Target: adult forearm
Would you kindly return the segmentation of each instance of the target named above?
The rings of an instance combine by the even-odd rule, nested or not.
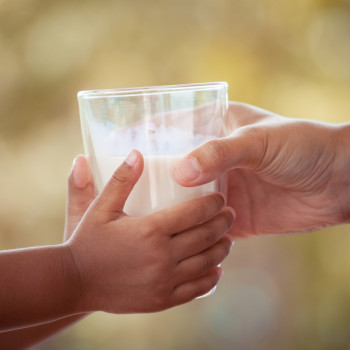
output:
[[[4,331],[41,324],[52,321],[77,313],[77,302],[80,293],[79,286],[79,277],[75,268],[74,260],[66,246],[62,245],[31,248],[0,252],[0,308],[1,312],[0,323],[0,331]]]

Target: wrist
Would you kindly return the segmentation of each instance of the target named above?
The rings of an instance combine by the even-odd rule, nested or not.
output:
[[[1,309],[0,326],[0,331],[32,326],[48,322],[76,314],[83,311],[80,306],[80,298],[81,292],[79,288],[79,280],[75,266],[71,256],[65,245],[57,245],[27,248],[5,251],[0,253],[0,266],[7,266],[0,275],[0,286],[7,286],[1,290],[0,311]]]
[[[85,313],[89,311],[85,305],[85,294],[83,288],[82,280],[79,268],[76,260],[74,255],[68,242],[61,244],[62,250],[62,262],[63,268],[64,278],[67,282],[67,292],[70,297],[71,301],[70,303],[73,313]]]
[[[342,223],[350,223],[350,123],[345,123],[337,126],[337,145],[335,154],[334,169],[334,175],[336,183],[336,189],[341,210]]]

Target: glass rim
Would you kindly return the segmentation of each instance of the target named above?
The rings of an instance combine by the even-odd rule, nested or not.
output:
[[[163,94],[167,93],[174,92],[195,91],[216,90],[222,88],[228,88],[228,82],[210,82],[208,83],[200,83],[186,84],[170,85],[148,86],[143,87],[123,88],[109,89],[91,90],[87,90],[79,91],[77,94],[78,99],[91,98],[107,97],[148,95]]]

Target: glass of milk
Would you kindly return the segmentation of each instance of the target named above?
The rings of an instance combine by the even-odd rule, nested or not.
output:
[[[197,187],[183,187],[176,183],[171,174],[175,163],[191,151],[209,140],[223,137],[227,134],[223,120],[227,116],[228,102],[227,92],[228,86],[225,82],[208,83],[104,90],[80,91],[78,97],[84,147],[90,164],[97,191],[100,192],[118,166],[122,163],[129,152],[133,149],[139,150],[144,155],[144,169],[141,177],[127,200],[124,211],[131,216],[142,216],[212,192],[226,193],[226,177],[222,176],[214,181]]]

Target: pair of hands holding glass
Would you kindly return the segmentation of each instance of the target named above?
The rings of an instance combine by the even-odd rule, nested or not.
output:
[[[348,222],[350,210],[350,133],[350,124],[336,125],[282,117],[258,108],[238,103],[231,103],[226,120],[227,128],[230,132],[228,137],[208,142],[184,158],[174,170],[173,176],[178,183],[185,186],[196,186],[213,180],[222,174],[227,172],[229,188],[226,208],[221,197],[215,195],[182,204],[176,207],[141,218],[131,218],[122,213],[124,202],[142,172],[142,156],[137,152],[133,152],[126,162],[115,174],[102,195],[97,198],[89,209],[98,217],[103,212],[111,210],[109,227],[105,232],[107,246],[114,231],[118,232],[116,240],[124,244],[120,258],[112,257],[103,270],[109,275],[115,270],[121,279],[119,294],[104,282],[94,293],[92,299],[108,291],[107,303],[117,295],[118,303],[111,312],[139,312],[156,311],[188,301],[212,288],[221,275],[221,268],[214,267],[223,260],[229,252],[233,239],[256,235],[309,232],[324,227]],[[89,275],[81,248],[90,240],[95,241],[96,224],[86,216],[78,227],[77,234],[70,241],[77,265],[82,275]],[[98,287],[99,274],[90,277],[94,284],[83,287],[83,291],[92,291]],[[119,194],[114,197],[107,194],[109,189]],[[142,273],[138,270],[140,266],[144,266]],[[109,312],[107,305],[101,308]],[[128,289],[127,297],[122,294]],[[232,226],[233,216],[237,218]]]
[[[215,266],[226,257],[235,238],[258,235],[305,232],[348,222],[350,210],[350,124],[336,125],[282,117],[258,108],[231,102],[225,125],[230,131],[229,136],[222,139],[210,141],[197,149],[180,161],[173,174],[176,181],[185,186],[195,186],[211,181],[223,173],[228,175],[229,189],[225,207],[223,198],[217,194],[182,204],[176,207],[141,218],[128,217],[122,211],[125,200],[142,172],[142,156],[137,152],[133,152],[124,164],[117,171],[102,193],[95,200],[93,186],[85,158],[78,156],[69,179],[69,194],[66,230],[68,242],[56,247],[38,249],[43,259],[56,256],[61,265],[61,270],[53,272],[55,259],[49,271],[40,271],[50,277],[54,272],[58,275],[42,285],[47,292],[52,291],[64,296],[60,304],[49,301],[45,311],[40,312],[35,307],[35,298],[28,300],[28,313],[21,318],[21,309],[5,313],[5,321],[2,329],[17,328],[55,320],[70,315],[75,316],[40,326],[49,329],[48,333],[81,317],[81,314],[97,310],[117,313],[159,311],[188,301],[210,290],[217,282],[221,274],[221,269]],[[27,260],[31,261],[30,250],[17,253],[28,254]],[[2,285],[7,282],[6,275],[1,280]],[[26,287],[24,278],[21,287]]]

